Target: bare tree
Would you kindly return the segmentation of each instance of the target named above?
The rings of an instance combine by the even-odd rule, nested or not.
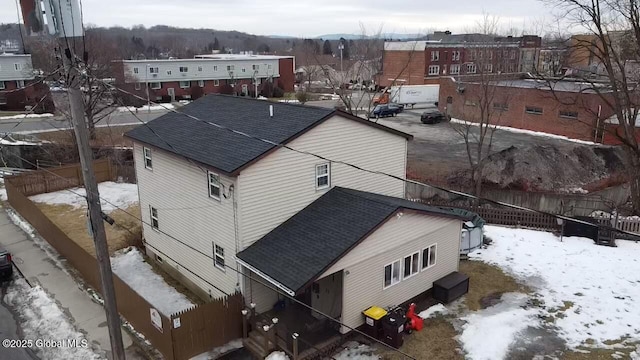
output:
[[[501,90],[502,72],[512,72],[511,50],[505,51],[500,47],[480,46],[471,49],[471,61],[462,65],[467,67],[467,73],[473,74],[458,78],[458,89],[463,102],[461,114],[451,113],[451,109],[447,109],[448,115],[459,116],[465,120],[461,122],[452,122],[451,125],[464,141],[470,172],[470,178],[475,196],[481,196],[484,177],[483,173],[488,157],[492,154],[494,134],[504,112],[508,110],[509,98],[508,91]],[[479,23],[477,29],[484,34],[493,35],[498,34],[499,18],[484,13],[483,21]]]
[[[640,148],[638,138],[640,134],[638,117],[640,96],[640,72],[636,71],[640,60],[640,2],[636,0],[545,0],[561,12],[562,21],[576,32],[581,31],[586,35],[574,37],[571,46],[572,57],[583,56],[587,58],[591,70],[573,75],[580,78],[611,110],[613,114],[612,118],[617,125],[612,128],[611,133],[622,145],[625,151],[627,174],[630,182],[631,196],[634,212],[640,215]]]

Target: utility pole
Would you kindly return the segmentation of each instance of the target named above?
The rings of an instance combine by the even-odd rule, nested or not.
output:
[[[67,41],[67,37],[61,35],[59,41],[64,68],[67,81],[67,89],[73,126],[77,142],[86,193],[91,228],[100,274],[102,292],[111,346],[112,360],[125,360],[120,318],[117,309],[113,277],[108,249],[97,184],[93,167],[93,158],[91,149],[89,145],[89,137],[87,123],[84,117],[84,110],[83,97],[80,87],[82,75],[74,65],[77,59],[71,40]]]

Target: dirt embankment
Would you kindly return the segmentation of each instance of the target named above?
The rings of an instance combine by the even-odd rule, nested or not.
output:
[[[485,183],[488,187],[529,191],[549,191],[571,193],[585,193],[589,191],[594,191],[624,180],[620,175],[624,169],[624,155],[622,149],[615,147],[596,147],[584,145],[579,145],[558,147],[545,145],[524,145],[520,146],[512,146],[490,156],[484,170]],[[468,172],[463,172],[449,178],[450,183],[459,183],[464,182],[463,178],[469,178]]]

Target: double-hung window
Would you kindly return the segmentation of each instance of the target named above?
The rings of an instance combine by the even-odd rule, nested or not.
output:
[[[316,190],[320,190],[325,189],[330,187],[330,163],[324,163],[316,165],[315,176],[316,186]]]
[[[185,67],[181,66],[180,68],[179,66],[179,71],[180,73],[184,73],[188,72],[188,67]]]
[[[219,245],[214,243],[214,266],[224,271],[225,269],[225,265],[224,248]]]
[[[144,147],[143,148],[143,155],[145,168],[151,170],[153,169],[152,162],[152,153],[150,148]]]
[[[156,208],[152,207],[150,207],[150,213],[151,225],[153,229],[159,229],[159,222],[158,211]]]
[[[219,175],[212,172],[208,172],[208,185],[209,197],[213,198],[220,201],[221,189],[220,177]]]

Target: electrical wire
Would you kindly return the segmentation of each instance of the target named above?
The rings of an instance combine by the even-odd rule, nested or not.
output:
[[[0,94],[7,94],[22,91],[30,87],[38,85],[38,84],[43,82],[48,78],[54,75],[62,70],[62,67],[60,67],[48,74],[43,76],[43,77],[36,81],[25,85],[24,87],[18,88],[11,90],[0,90]]]
[[[265,139],[210,121],[204,120],[192,115],[167,107],[160,103],[150,102],[164,108],[169,111],[209,125],[248,138],[266,143],[279,148],[283,148],[297,153],[310,156],[332,163],[340,164],[367,173],[385,176],[391,178],[407,183],[431,188],[451,194],[467,198],[527,212],[536,213],[552,217],[585,225],[592,226],[632,236],[639,236],[635,234],[609,226],[600,224],[595,224],[568,216],[557,214],[516,205],[477,196],[463,192],[449,189],[439,186],[405,178],[395,175],[386,173],[381,171],[368,169],[348,162],[331,158],[308,151],[297,149],[285,144]],[[110,86],[118,91],[145,101],[145,99],[135,94],[111,84],[103,82],[106,86]],[[178,154],[184,157],[184,155]]]

